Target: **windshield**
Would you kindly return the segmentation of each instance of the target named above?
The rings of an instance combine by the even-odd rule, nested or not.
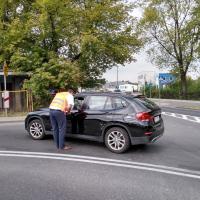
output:
[[[135,102],[143,107],[153,110],[159,109],[159,106],[150,100],[148,99],[144,96],[141,95],[136,97],[132,96],[129,96],[128,99]]]
[[[150,109],[155,109],[159,108],[157,104],[156,104],[150,100],[146,98],[135,98],[135,100],[139,102],[145,106],[146,107]]]

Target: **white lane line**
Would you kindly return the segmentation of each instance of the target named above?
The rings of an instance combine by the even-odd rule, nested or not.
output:
[[[187,116],[182,114],[181,113],[182,119],[188,120]]]
[[[55,157],[43,156],[37,155],[28,155],[10,154],[0,154],[1,157],[14,157],[31,158],[49,159],[54,160],[71,161],[87,163],[96,164],[112,166],[128,168],[135,169],[150,171],[163,173],[167,174],[180,176],[185,177],[193,178],[196,179],[200,179],[200,176],[198,175],[184,173],[161,169],[149,168],[151,167],[138,166],[130,165],[126,164],[114,163],[103,161],[88,160],[84,159],[73,158]]]
[[[194,117],[196,121],[200,123],[200,117]]]
[[[165,115],[181,119],[193,122],[200,123],[200,117],[195,116],[187,115],[176,113],[162,112],[163,115]]]
[[[32,152],[32,155],[30,154],[31,152],[24,152],[10,153],[16,151],[0,151],[0,156],[7,157],[14,157],[35,158],[40,158],[58,160],[63,160],[74,161],[90,163],[97,164],[107,165],[123,167],[130,168],[139,169],[157,172],[181,176],[195,178],[200,179],[200,172],[198,171],[183,169],[179,168],[169,167],[161,165],[156,165],[145,163],[134,162],[121,160],[110,159],[95,157],[84,156],[72,155],[57,154],[49,153],[44,153]]]
[[[176,117],[175,113],[170,113],[170,116],[175,117]]]
[[[185,169],[178,168],[165,166],[163,165],[158,165],[146,163],[138,162],[129,161],[113,159],[105,158],[90,156],[77,155],[71,154],[65,154],[51,153],[39,152],[35,152],[17,151],[0,151],[0,153],[6,154],[10,154],[15,153],[13,154],[31,155],[38,155],[53,156],[64,157],[77,158],[86,159],[95,160],[106,161],[120,163],[130,164],[150,167],[166,169],[177,171],[179,171],[189,173],[195,173],[200,175],[200,171],[189,170]]]

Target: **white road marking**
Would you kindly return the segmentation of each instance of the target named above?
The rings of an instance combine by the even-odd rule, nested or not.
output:
[[[200,117],[194,117],[197,122],[200,122]]]
[[[170,116],[175,117],[176,116],[175,113],[170,113]]]
[[[186,115],[181,114],[182,118],[183,119],[187,120],[188,119]]]
[[[163,115],[165,115],[181,119],[193,122],[200,123],[200,117],[195,116],[187,115],[176,113],[166,112],[162,112]]]
[[[67,154],[63,154],[47,153],[31,152],[11,151],[0,151],[0,157],[13,157],[32,158],[49,159],[54,160],[71,161],[87,163],[105,165],[120,167],[136,169],[150,171],[168,174],[173,175],[198,179],[200,179],[200,171],[189,170],[185,169],[170,167],[162,165],[156,165],[145,163],[133,162],[129,161],[119,160],[104,158],[86,156]]]
[[[83,158],[87,159],[105,161],[121,163],[132,164],[137,165],[150,166],[148,167],[160,168],[173,170],[185,172],[189,172],[193,173],[194,171],[192,170],[191,172],[190,170],[177,168],[164,166],[165,165],[156,165],[147,163],[137,162],[130,161],[120,160],[105,158],[90,156],[75,155],[71,154],[63,154],[53,153],[35,152],[17,151],[0,151],[0,153],[8,154],[12,153],[16,154],[35,155],[39,155],[56,156],[70,157],[79,158]],[[200,171],[195,171],[196,173],[200,175]]]

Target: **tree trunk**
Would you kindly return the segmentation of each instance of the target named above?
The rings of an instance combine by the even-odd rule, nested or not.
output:
[[[58,45],[57,36],[56,29],[54,21],[54,19],[51,13],[49,11],[49,16],[51,29],[52,38],[51,36],[52,40],[52,50],[57,53],[58,53]]]
[[[181,99],[187,99],[187,84],[186,73],[182,71],[180,75],[180,81],[181,79],[180,86],[181,86],[180,89]]]

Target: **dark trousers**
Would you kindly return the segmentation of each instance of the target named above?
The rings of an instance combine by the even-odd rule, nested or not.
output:
[[[66,128],[66,122],[67,122],[65,113],[61,111],[57,110],[50,109],[50,117],[51,123],[53,130],[53,134],[54,140],[56,144],[56,147],[59,149],[63,149],[64,147],[65,138]]]

